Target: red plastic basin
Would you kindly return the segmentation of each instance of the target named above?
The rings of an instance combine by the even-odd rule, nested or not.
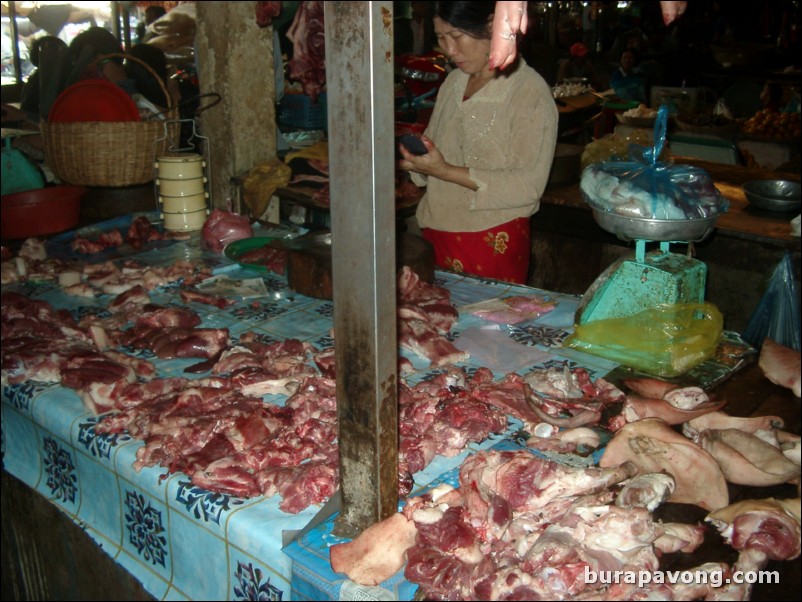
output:
[[[80,218],[80,202],[87,190],[85,187],[69,185],[58,185],[5,195],[2,196],[0,234],[3,239],[20,239],[58,233],[76,227]]]

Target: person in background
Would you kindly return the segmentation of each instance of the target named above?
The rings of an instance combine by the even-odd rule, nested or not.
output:
[[[411,17],[396,19],[394,34],[395,34],[395,53],[397,57],[406,54],[418,56],[428,54],[434,50],[434,35],[429,8],[430,2],[420,1],[410,1]]]
[[[148,26],[163,16],[167,14],[166,10],[163,6],[155,5],[151,5],[146,7],[144,15],[144,21],[140,21],[137,25],[136,34],[137,43],[144,43],[156,35],[153,33],[148,31]]]
[[[171,78],[169,73],[166,56],[163,50],[150,44],[137,44],[131,48],[129,55],[147,64],[164,84],[168,94],[166,98],[159,82],[155,78],[143,65],[135,61],[128,60],[125,64],[125,70],[128,78],[134,81],[136,88],[149,102],[163,110],[175,105],[180,101],[181,95],[177,81]]]
[[[44,65],[41,58],[55,56],[59,53],[66,52],[67,44],[60,38],[50,35],[37,38],[32,44],[30,56],[31,61],[36,68],[31,74],[25,83],[22,92],[20,103],[20,109],[28,114],[29,118],[37,122],[40,115],[40,88],[42,84],[42,74],[48,67],[39,67]]]
[[[570,57],[563,60],[558,69],[557,78],[558,83],[569,81],[572,79],[585,79],[595,89],[600,89],[600,82],[595,70],[594,66],[589,56],[589,49],[581,42],[576,42],[569,49]]]
[[[639,28],[634,28],[626,31],[623,35],[616,38],[610,50],[609,57],[614,61],[619,59],[624,50],[629,49],[633,49],[642,56],[646,53],[649,43],[647,36]]]
[[[90,27],[76,36],[69,45],[69,51],[72,61],[72,67],[66,85],[70,85],[82,79],[102,76],[115,83],[123,82],[128,79],[123,66],[123,58],[116,58],[96,64],[96,60],[101,56],[112,54],[121,54],[123,50],[121,44],[111,32],[101,27]]]
[[[432,52],[434,48],[434,32],[432,23],[432,19],[429,13],[429,8],[430,2],[422,1],[411,1],[413,44],[412,53],[416,55],[422,55]]]
[[[645,79],[639,68],[639,52],[633,48],[627,48],[621,53],[620,66],[613,71],[610,78],[610,84],[616,96],[622,99],[637,101],[643,104],[647,104],[646,94]]]
[[[489,278],[519,283],[527,283],[531,249],[530,217],[538,211],[540,200],[548,179],[556,145],[558,112],[549,86],[540,75],[520,59],[501,72],[490,67],[489,60],[495,2],[435,2],[433,6],[434,28],[438,44],[456,68],[449,74],[439,91],[431,119],[422,139],[428,153],[414,156],[401,145],[400,168],[410,172],[414,183],[427,188],[415,214],[423,236],[434,246],[436,266]]]

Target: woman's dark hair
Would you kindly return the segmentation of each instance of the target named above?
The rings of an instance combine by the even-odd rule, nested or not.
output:
[[[142,64],[134,61],[126,61],[125,70],[129,78],[135,81],[137,89],[149,100],[156,105],[164,107],[170,105],[170,98],[165,96],[160,84]],[[129,54],[147,64],[158,76],[162,81],[166,81],[168,76],[166,55],[161,48],[143,42],[132,47]]]
[[[59,47],[66,48],[67,44],[60,38],[50,35],[46,35],[34,40],[31,47],[30,54],[30,61],[35,67],[39,67],[40,56],[43,48],[48,47]]]
[[[145,10],[145,23],[148,25],[152,23],[168,13],[163,6],[155,5],[149,5]]]
[[[437,17],[470,36],[479,39],[491,39],[491,32],[490,23],[495,10],[496,2],[476,1],[460,1],[456,2],[434,2],[433,15]]]
[[[74,60],[80,59],[85,50],[88,54],[91,50],[91,57],[122,52],[122,46],[115,36],[109,31],[100,27],[90,27],[76,36],[69,45],[70,52]]]

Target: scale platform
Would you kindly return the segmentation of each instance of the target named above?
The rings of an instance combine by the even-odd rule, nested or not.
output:
[[[699,242],[707,237],[713,230],[717,215],[702,219],[664,220],[623,216],[593,208],[593,216],[599,226],[623,240],[635,242],[635,258],[623,258],[609,266],[586,291],[575,314],[575,324],[582,324],[597,320],[627,317],[662,304],[687,303],[704,303],[707,269],[704,263],[689,256],[670,252],[670,245],[677,243]],[[646,244],[659,242],[659,250],[647,253]]]
[[[627,317],[662,304],[685,303],[700,303],[704,301],[707,269],[703,262],[687,256],[669,252],[669,242],[661,242],[659,250],[646,253],[646,240],[637,240],[635,258],[624,258],[612,264],[600,275],[583,296],[575,316],[575,323],[582,324],[596,320]]]

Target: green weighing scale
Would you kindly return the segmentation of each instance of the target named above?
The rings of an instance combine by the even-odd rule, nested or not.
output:
[[[712,232],[718,213],[708,217],[680,219],[660,219],[630,216],[598,208],[591,203],[594,219],[600,227],[625,241],[636,241],[635,258],[619,260],[604,271],[584,294],[575,316],[575,324],[579,325],[596,320],[628,317],[663,304],[688,303],[703,303],[707,271],[704,263],[691,257],[669,252],[670,243],[700,242]],[[669,108],[664,104],[658,110],[655,122],[654,147],[642,150],[642,160],[646,161],[645,165],[655,165],[664,146]],[[647,242],[660,242],[660,250],[646,254]]]
[[[704,263],[690,256],[671,252],[670,244],[700,242],[710,234],[721,211],[727,208],[706,174],[682,169],[678,174],[665,174],[658,162],[665,138],[668,109],[664,104],[658,110],[655,125],[654,147],[645,149],[631,144],[629,153],[632,160],[592,172],[583,175],[582,190],[593,210],[593,216],[599,226],[622,240],[635,242],[635,255],[616,261],[603,272],[583,295],[574,317],[575,331],[565,342],[566,346],[582,350],[652,374],[676,375],[702,360],[709,351],[713,339],[720,335],[720,312],[704,303],[707,269]],[[651,189],[656,180],[670,178],[672,189],[682,190],[682,198],[669,198],[677,207],[661,207],[661,218],[649,218],[616,211],[617,206],[635,203],[634,194],[625,187],[619,189],[619,177],[626,178],[642,191]],[[659,243],[659,250],[646,253],[647,243]],[[655,193],[653,203],[666,197]],[[687,204],[700,203],[700,210]]]
[[[697,219],[667,220],[627,217],[593,208],[594,218],[600,227],[626,241],[635,241],[635,257],[624,258],[615,262],[602,273],[584,294],[575,315],[575,324],[581,324],[602,319],[627,317],[662,304],[685,303],[700,303],[704,301],[707,269],[704,263],[689,256],[670,252],[670,244],[701,242],[712,232],[717,216]],[[646,253],[646,245],[650,242],[659,242],[659,250]]]

